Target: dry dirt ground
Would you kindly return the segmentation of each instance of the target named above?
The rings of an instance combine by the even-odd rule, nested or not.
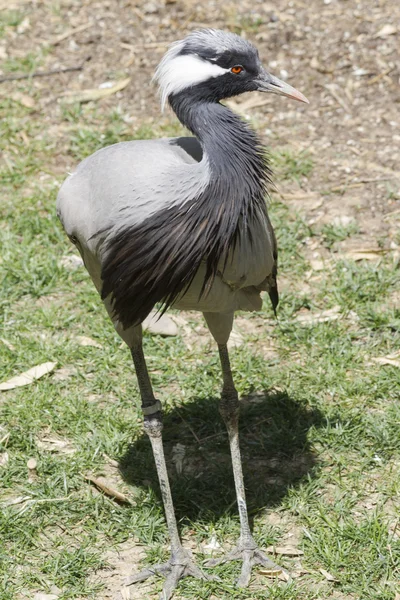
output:
[[[29,53],[42,55],[40,70],[83,65],[83,70],[34,80],[38,110],[57,143],[53,164],[48,166],[56,174],[65,173],[75,162],[63,152],[63,141],[68,139],[68,129],[60,115],[60,101],[66,93],[96,88],[105,82],[131,78],[125,90],[99,102],[101,111],[117,105],[131,125],[133,131],[145,122],[154,119],[174,122],[171,114],[160,116],[158,99],[150,77],[169,42],[182,37],[191,29],[210,26],[233,30],[256,42],[265,67],[277,75],[285,78],[310,98],[310,106],[301,106],[275,97],[255,96],[238,100],[239,110],[250,115],[267,145],[276,150],[288,146],[294,151],[307,150],[312,156],[314,168],[305,185],[277,185],[285,200],[306,213],[311,222],[349,224],[349,219],[356,218],[361,236],[352,239],[352,244],[360,247],[393,246],[399,222],[400,106],[400,4],[394,0],[313,0],[309,2],[279,0],[273,3],[258,1],[218,2],[207,0],[199,4],[190,0],[173,2],[93,1],[44,1],[0,3],[1,8],[24,10],[27,15],[17,28],[10,28],[0,45],[0,55],[5,59],[20,59]],[[1,95],[11,95],[16,92],[13,83],[4,82],[1,87]]]
[[[37,71],[82,66],[82,70],[32,79],[35,117],[43,119],[43,128],[54,137],[54,151],[45,171],[59,177],[74,167],[75,159],[67,152],[69,127],[62,114],[62,99],[69,93],[98,88],[106,82],[117,82],[129,77],[130,81],[123,90],[97,101],[100,114],[116,105],[133,132],[147,123],[174,123],[174,116],[168,112],[161,116],[156,91],[151,82],[152,73],[169,43],[182,37],[191,29],[210,26],[236,31],[256,43],[265,67],[303,92],[310,100],[310,106],[296,104],[273,96],[256,95],[235,99],[233,106],[254,122],[264,142],[274,150],[288,148],[297,153],[304,150],[311,156],[314,166],[307,178],[276,183],[282,199],[302,213],[308,223],[347,225],[355,220],[358,232],[336,246],[337,251],[369,253],[372,260],[384,249],[395,253],[399,244],[400,204],[400,3],[396,0],[294,0],[217,2],[213,0],[194,1],[66,0],[10,1],[0,3],[2,9],[23,11],[26,15],[18,27],[9,27],[0,41],[0,60],[21,60],[29,54],[41,57]],[[110,580],[108,594],[119,588],[124,564],[137,561],[140,548],[127,545],[118,557],[110,553],[109,562],[116,568],[103,573]],[[307,251],[318,271],[318,262],[324,259],[324,248],[310,246]],[[16,96],[15,82],[5,81],[0,84],[0,96]],[[20,101],[29,105],[29,98],[21,94]],[[3,69],[3,77],[12,74]]]

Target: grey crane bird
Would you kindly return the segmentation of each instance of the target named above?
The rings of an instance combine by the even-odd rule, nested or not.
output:
[[[161,598],[168,600],[182,576],[208,577],[195,564],[189,552],[183,548],[179,537],[162,444],[162,409],[154,396],[143,353],[141,323],[158,302],[161,312],[170,307],[201,311],[218,346],[223,378],[220,412],[228,430],[241,530],[236,548],[219,561],[211,561],[210,565],[233,560],[243,560],[238,586],[247,586],[252,566],[257,564],[276,569],[276,565],[257,547],[250,530],[246,504],[238,435],[239,402],[230,367],[227,345],[236,309],[252,311],[261,309],[261,291],[268,291],[275,310],[278,302],[276,240],[267,212],[265,200],[271,175],[265,152],[256,135],[237,115],[219,101],[249,91],[271,92],[308,103],[301,93],[264,70],[255,47],[235,34],[209,29],[192,32],[184,39],[173,44],[158,66],[155,77],[160,87],[162,105],[168,102],[178,118],[195,136],[119,143],[103,149],[84,160],[62,185],[57,200],[57,211],[66,232],[78,249],[118,333],[130,348],[140,389],[145,430],[150,439],[157,469],[171,544],[171,557],[167,563],[153,566],[131,577],[128,583],[142,581],[154,573],[164,574],[166,578]]]

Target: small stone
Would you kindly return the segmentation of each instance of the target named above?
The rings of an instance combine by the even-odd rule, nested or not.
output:
[[[31,26],[29,17],[25,17],[17,27],[17,33],[19,34],[23,34],[28,30],[29,30]]]
[[[153,2],[147,2],[143,7],[143,12],[146,14],[155,14],[159,11],[159,7]]]
[[[60,260],[59,264],[63,267],[68,270],[74,270],[83,266],[83,261],[81,257],[77,255],[64,255]]]
[[[238,331],[234,329],[233,329],[230,335],[229,340],[227,344],[229,350],[230,349],[237,348],[243,345],[244,341],[242,334]]]
[[[28,480],[31,482],[37,480],[37,463],[36,459],[32,458],[27,461],[28,473]]]
[[[345,215],[340,215],[333,218],[332,223],[333,225],[338,226],[346,227],[357,223],[353,216]]]
[[[162,315],[160,318],[156,311],[151,311],[151,312],[142,323],[144,329],[150,333],[165,336],[174,336],[178,335],[178,328],[175,322],[171,318],[166,315]]]
[[[0,452],[0,467],[5,467],[7,464],[9,460],[9,456],[8,452],[4,451],[5,452]]]
[[[27,465],[28,469],[31,470],[36,470],[37,466],[37,460],[34,458],[32,458],[28,460]]]

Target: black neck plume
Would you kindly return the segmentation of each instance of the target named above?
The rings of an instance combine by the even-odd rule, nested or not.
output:
[[[251,222],[257,215],[266,213],[265,197],[270,179],[270,170],[262,147],[255,133],[236,115],[227,108],[216,102],[197,101],[182,93],[170,97],[169,101],[178,118],[199,140],[203,148],[203,159],[201,165],[193,165],[193,169],[209,169],[209,183],[199,195],[188,202],[170,207],[150,217],[144,222],[122,230],[108,241],[102,271],[102,298],[112,294],[114,311],[125,328],[140,323],[149,313],[156,303],[161,303],[163,312],[185,292],[192,282],[201,264],[206,264],[206,274],[199,293],[199,298],[208,292],[218,272],[224,270],[230,252],[244,235],[251,239]]]
[[[183,92],[169,97],[169,101],[171,106],[181,123],[189,129],[199,140],[206,156],[212,173],[212,185],[218,180],[225,188],[224,195],[232,195],[232,199],[249,205],[261,199],[263,204],[268,184],[271,184],[271,172],[267,161],[265,149],[261,144],[255,132],[237,115],[225,106],[217,102],[197,101]]]

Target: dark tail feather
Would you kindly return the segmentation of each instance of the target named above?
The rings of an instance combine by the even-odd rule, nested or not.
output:
[[[275,316],[277,316],[277,309],[279,302],[279,295],[277,286],[275,281],[275,286],[271,287],[268,293],[271,301],[272,306]]]

